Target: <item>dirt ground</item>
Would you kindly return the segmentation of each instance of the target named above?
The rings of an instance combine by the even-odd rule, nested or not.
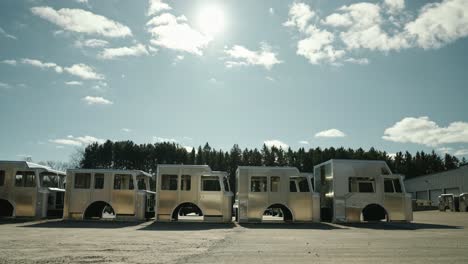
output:
[[[170,223],[87,222],[52,220],[38,221],[0,220],[0,263],[93,263],[98,262],[121,263],[293,263],[468,263],[468,213],[458,213],[431,211],[414,213],[414,223],[390,223],[343,225],[325,224],[250,224],[246,225],[194,223]]]

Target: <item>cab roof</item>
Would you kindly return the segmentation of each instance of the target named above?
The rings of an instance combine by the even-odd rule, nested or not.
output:
[[[48,172],[61,175],[66,175],[66,173],[65,172],[56,170],[44,165],[42,165],[30,162],[22,161],[0,161],[0,166],[8,166],[15,167],[19,169],[34,170],[38,170],[44,172]]]

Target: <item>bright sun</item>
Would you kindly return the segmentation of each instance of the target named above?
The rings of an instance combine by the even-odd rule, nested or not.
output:
[[[198,16],[198,24],[202,32],[208,35],[212,36],[216,34],[221,32],[224,28],[225,22],[225,17],[223,11],[219,7],[215,6],[208,6],[201,9]]]

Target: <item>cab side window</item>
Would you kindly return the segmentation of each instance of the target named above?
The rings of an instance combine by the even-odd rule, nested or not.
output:
[[[17,171],[15,177],[15,186],[18,187],[36,187],[36,177],[35,172],[31,171]]]
[[[191,175],[182,175],[181,178],[181,190],[184,191],[190,191],[191,189]]]
[[[91,178],[91,174],[89,173],[76,173],[74,179],[75,180],[74,184],[74,188],[77,189],[88,189],[90,188]]]
[[[96,173],[95,175],[94,173],[94,189],[103,189],[104,187],[104,174],[100,173]]]
[[[399,179],[384,179],[384,189],[385,193],[402,193],[402,191],[401,184]]]
[[[126,174],[116,174],[114,177],[114,190],[133,190],[134,188],[133,178],[132,175]]]
[[[349,192],[354,193],[374,193],[375,191],[375,180],[374,178],[356,177],[350,177],[349,180]]]
[[[263,176],[252,176],[251,179],[250,184],[251,182],[250,191],[253,192],[267,192],[267,177]]]
[[[203,176],[201,177],[202,185],[202,191],[221,191],[221,188],[219,178],[216,176]]]
[[[166,175],[166,174],[161,176],[161,190],[177,190],[178,188],[178,175]]]

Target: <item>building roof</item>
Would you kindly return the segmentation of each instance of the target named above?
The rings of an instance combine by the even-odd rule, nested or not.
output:
[[[467,178],[468,176],[468,165],[463,165],[463,166],[451,170],[443,171],[435,173],[413,177],[405,180],[407,181],[405,182],[410,182],[415,181],[424,180],[427,178],[436,177],[448,174],[454,173],[467,171]]]

